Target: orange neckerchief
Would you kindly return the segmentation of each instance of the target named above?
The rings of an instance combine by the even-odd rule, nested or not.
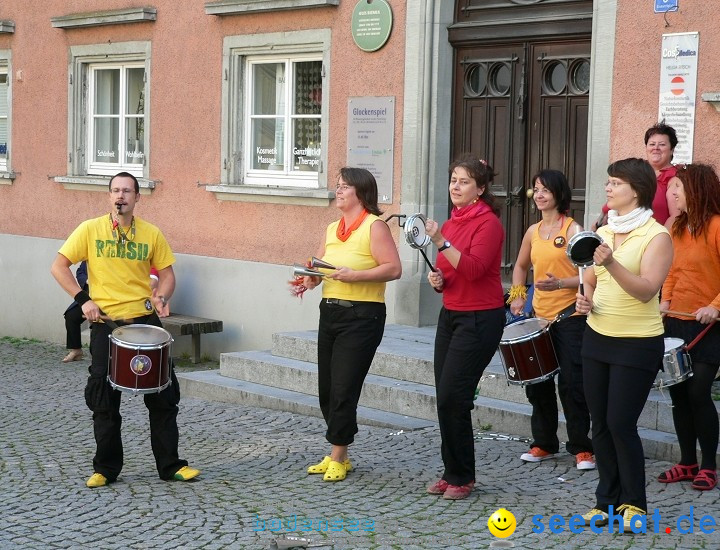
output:
[[[349,228],[345,228],[345,218],[343,217],[341,218],[336,231],[336,236],[340,241],[345,242],[351,236],[352,232],[358,228],[369,214],[369,212],[364,209],[362,213],[357,217]]]

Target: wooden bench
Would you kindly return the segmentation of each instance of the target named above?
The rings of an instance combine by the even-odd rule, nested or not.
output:
[[[175,338],[180,336],[191,335],[192,339],[193,353],[192,361],[195,365],[200,362],[201,354],[200,340],[202,334],[214,333],[223,331],[223,322],[218,320],[197,317],[175,313],[171,313],[169,317],[162,318],[160,319],[165,329]]]

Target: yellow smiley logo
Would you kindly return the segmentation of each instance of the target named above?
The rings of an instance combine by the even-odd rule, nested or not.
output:
[[[516,520],[513,514],[504,508],[501,508],[494,512],[488,519],[488,527],[491,534],[499,538],[507,538],[515,531],[516,525]]]

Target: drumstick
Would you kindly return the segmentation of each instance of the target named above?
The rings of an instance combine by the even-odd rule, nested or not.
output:
[[[430,268],[433,272],[437,272],[437,270],[430,261],[421,247],[419,250],[424,258],[426,262]]]
[[[661,315],[662,314],[669,314],[687,317],[696,318],[696,315],[691,313],[681,312],[669,310],[660,310]]]

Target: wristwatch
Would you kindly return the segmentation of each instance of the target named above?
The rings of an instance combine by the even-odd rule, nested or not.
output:
[[[445,240],[442,245],[438,249],[439,252],[441,252],[451,247],[452,246],[450,242],[446,240]]]
[[[167,305],[167,301],[164,295],[159,295],[158,298],[160,299],[163,306],[163,307]]]

